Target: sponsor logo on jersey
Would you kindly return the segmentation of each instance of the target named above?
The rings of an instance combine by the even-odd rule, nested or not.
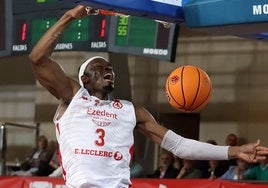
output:
[[[98,150],[84,149],[80,149],[76,148],[75,150],[74,148],[74,153],[76,154],[87,155],[98,156],[110,158],[113,156],[113,153],[108,151]]]
[[[105,117],[115,119],[117,119],[117,114],[115,113],[111,113],[106,110],[99,110],[92,108],[94,107],[89,107],[87,111],[87,114],[94,116]]]
[[[122,160],[123,158],[123,154],[118,151],[117,151],[114,153],[110,151],[101,150],[89,149],[83,149],[75,148],[74,150],[74,154],[86,155],[95,156],[103,157],[108,158],[113,158],[117,161]]]
[[[108,126],[112,123],[110,122],[101,121],[94,119],[92,119],[92,122],[96,124],[98,126],[105,127],[103,126]]]

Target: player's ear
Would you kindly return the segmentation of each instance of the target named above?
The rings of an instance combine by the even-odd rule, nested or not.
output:
[[[89,78],[87,74],[85,74],[81,76],[81,79],[84,85],[89,83]]]

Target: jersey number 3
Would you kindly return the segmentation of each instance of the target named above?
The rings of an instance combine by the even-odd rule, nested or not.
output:
[[[104,146],[105,142],[104,140],[105,134],[105,133],[104,129],[99,128],[95,130],[97,131],[96,132],[98,135],[98,140],[95,140],[95,144],[98,146]]]

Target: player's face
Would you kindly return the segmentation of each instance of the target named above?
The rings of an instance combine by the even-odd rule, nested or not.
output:
[[[85,76],[86,74],[89,78],[89,81],[91,84],[94,90],[102,90],[106,92],[110,92],[113,91],[114,87],[114,72],[111,63],[106,61],[105,60],[100,58],[101,59],[96,59],[91,62],[87,68],[85,72]]]

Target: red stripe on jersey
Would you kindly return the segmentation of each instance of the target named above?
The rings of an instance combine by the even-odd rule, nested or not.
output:
[[[55,126],[58,133],[59,135],[60,133],[60,131],[59,124],[58,122]]]

